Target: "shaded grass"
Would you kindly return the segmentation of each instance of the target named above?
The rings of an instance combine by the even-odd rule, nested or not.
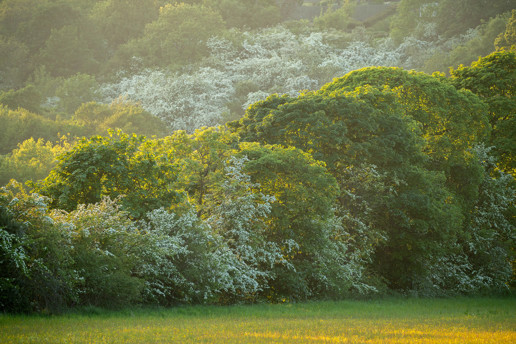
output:
[[[320,302],[296,304],[239,306],[222,307],[208,306],[179,307],[170,309],[135,309],[113,312],[90,309],[82,312],[60,316],[0,316],[0,343],[7,343],[516,343],[516,298],[464,298],[442,299],[403,299],[397,298],[365,301]]]

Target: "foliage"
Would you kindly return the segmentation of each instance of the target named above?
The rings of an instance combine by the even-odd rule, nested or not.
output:
[[[191,74],[174,75],[162,70],[145,70],[135,75],[123,78],[116,83],[102,85],[101,91],[106,98],[106,102],[112,102],[121,96],[131,101],[139,102],[144,109],[160,119],[172,130],[186,130],[191,132],[204,126],[215,125],[221,122],[221,114],[227,110],[226,105],[230,100],[233,92],[233,85],[226,75],[211,68],[203,68]]]
[[[105,48],[96,27],[90,23],[87,19],[81,19],[74,23],[58,28],[52,29],[50,35],[43,46],[40,50],[37,58],[40,65],[45,66],[51,75],[67,77],[78,73],[93,74],[98,72],[101,64],[105,59]]]
[[[459,90],[435,77],[412,71],[407,71],[397,68],[378,68],[372,67],[352,72],[323,87],[322,92],[327,94],[342,89],[351,89],[364,85],[370,85],[381,88],[386,87],[392,89],[398,102],[402,107],[401,111],[408,117],[414,120],[416,125],[420,128],[422,138],[426,141],[422,151],[430,158],[426,167],[435,170],[443,171],[448,179],[448,186],[465,200],[477,198],[475,188],[480,182],[480,168],[474,166],[471,155],[467,151],[477,144],[485,141],[488,137],[490,129],[485,106],[477,97],[466,91]]]
[[[74,263],[72,268],[78,273],[80,280],[76,288],[79,304],[108,307],[118,307],[130,305],[140,300],[143,286],[143,281],[132,273],[140,263],[139,258],[135,253],[135,247],[140,244],[139,233],[125,212],[121,212],[116,202],[104,197],[99,203],[87,205],[81,205],[75,210],[69,213],[62,211],[53,212],[52,216],[56,222],[68,227],[72,242],[69,246]]]
[[[127,133],[135,133],[140,135],[151,136],[155,135],[162,136],[168,132],[167,128],[161,120],[144,110],[139,104],[126,101],[122,98],[115,100],[109,105],[92,102],[83,103],[75,112],[73,119],[80,125],[85,127],[86,131],[90,134],[101,133],[105,133],[110,129],[119,129]]]
[[[353,20],[352,16],[354,12],[356,3],[350,1],[346,1],[346,3],[336,9],[331,5],[327,7],[326,11],[319,16],[314,19],[314,26],[321,30],[321,31],[330,29],[334,29],[344,31],[348,31],[357,25],[357,22]]]
[[[351,29],[352,2],[321,1],[321,7],[332,8],[312,22],[292,21],[277,26],[300,1],[170,0],[87,0],[5,0],[0,2],[0,183],[15,177],[40,194],[28,194],[14,181],[0,191],[0,310],[55,312],[73,306],[125,307],[140,304],[170,305],[189,303],[279,302],[366,295],[379,292],[438,295],[504,292],[514,275],[514,71],[514,52],[511,45],[513,21],[506,1],[478,2],[458,12],[464,1],[401,0],[392,21],[391,36],[367,25]],[[440,70],[476,59],[480,55],[486,55],[470,66],[431,75],[402,69]]]
[[[198,215],[205,215],[206,211],[205,206],[206,196],[215,191],[217,185],[222,182],[224,175],[224,167],[234,153],[234,149],[238,140],[238,136],[221,127],[212,127],[196,130],[194,134],[190,135],[183,131],[177,131],[172,135],[163,139],[162,146],[166,151],[174,160],[178,167],[178,174],[177,181],[174,185],[175,189],[185,191],[191,204],[196,207]]]
[[[225,169],[227,179],[222,184],[219,191],[213,192],[210,196],[209,217],[206,222],[224,239],[235,260],[230,272],[235,278],[234,287],[225,293],[224,297],[231,299],[253,299],[253,295],[259,292],[264,294],[269,287],[269,281],[274,278],[273,267],[285,262],[279,246],[275,241],[267,241],[266,237],[268,216],[275,198],[253,190],[259,189],[261,185],[251,182],[250,176],[244,173],[245,163],[249,161],[245,156],[241,159],[233,158]]]
[[[70,144],[66,140],[64,136],[59,143],[53,144],[49,141],[42,139],[35,140],[31,138],[20,143],[17,148],[13,150],[11,154],[4,156],[0,162],[0,184],[4,185],[8,183],[10,179],[16,179],[21,183],[31,180],[36,181],[46,177],[55,164],[57,156],[61,154],[65,151],[70,148]]]
[[[139,37],[143,32],[146,24],[152,22],[158,18],[159,11],[158,2],[154,0],[132,1],[126,0],[106,0],[102,1],[97,1],[90,15],[93,21],[99,28],[102,34],[110,44],[111,47],[116,47],[121,44],[125,43],[131,39]]]
[[[0,153],[7,154],[17,147],[17,144],[31,138],[37,139],[42,138],[48,141],[54,141],[59,139],[59,133],[78,132],[78,128],[73,124],[66,122],[57,122],[36,114],[30,112],[22,108],[15,110],[11,110],[4,106],[0,105],[0,121],[2,125],[0,128]]]
[[[80,13],[71,1],[58,0],[60,1],[38,0],[8,0],[1,3],[0,18],[0,31],[3,35],[14,37],[19,41],[27,45],[32,53],[36,52],[43,46],[50,35],[52,29],[59,29],[64,26],[71,24],[80,17]]]
[[[224,29],[224,22],[220,15],[208,7],[181,3],[177,4],[168,4],[160,8],[159,19],[146,25],[143,36],[126,43],[119,51],[120,59],[130,59],[134,56],[141,57],[146,66],[157,66],[182,65],[196,61],[207,54],[206,42],[210,37],[221,33]]]
[[[507,283],[513,274],[514,262],[515,233],[514,210],[516,195],[513,176],[497,170],[496,158],[489,156],[490,150],[482,146],[475,147],[475,152],[482,163],[484,170],[484,177],[479,189],[479,195],[467,229],[468,236],[463,244],[465,252],[468,256],[475,277],[480,284],[477,289],[506,291],[508,287]]]
[[[440,0],[435,19],[437,25],[438,33],[446,37],[449,37],[465,31],[468,28],[478,26],[481,22],[497,15],[514,9],[514,5],[507,1],[503,0],[482,0],[471,2],[464,0]]]
[[[428,0],[402,0],[399,5],[395,16],[391,23],[391,34],[399,43],[405,37],[414,33],[417,38],[425,38],[429,40],[435,40],[440,37],[449,38],[464,33],[467,29],[477,27],[483,21],[502,13],[513,10],[513,6],[508,2],[504,0],[489,1],[485,0],[476,1],[471,3],[466,0],[461,0],[457,1],[449,0],[432,1]],[[431,34],[428,34],[429,27]]]
[[[0,85],[0,90],[5,90],[14,89],[20,87],[27,77],[28,71],[27,65],[20,65],[19,61],[27,61],[29,53],[27,46],[13,38],[7,37],[0,35],[0,74],[1,78]]]
[[[485,56],[489,54],[493,51],[493,41],[504,31],[508,18],[508,14],[501,14],[480,25],[474,29],[470,29],[464,34],[447,39],[440,38],[440,43],[423,64],[423,71],[431,73],[437,70],[448,73],[450,67],[456,68],[461,64],[469,64],[478,59],[479,56]]]
[[[13,110],[17,110],[19,108],[23,108],[31,112],[36,113],[40,112],[41,108],[40,107],[42,100],[42,96],[34,85],[29,85],[17,90],[12,89],[8,91],[0,92],[0,103],[4,105]]]
[[[451,81],[458,88],[464,88],[470,90],[477,95],[488,105],[489,117],[489,121],[493,129],[489,143],[495,147],[493,152],[499,160],[499,166],[506,172],[514,175],[516,166],[514,159],[516,147],[513,139],[515,134],[516,122],[516,102],[514,96],[515,92],[516,68],[516,53],[513,51],[501,51],[495,52],[472,63],[470,67],[462,66],[455,70],[451,70]]]
[[[13,181],[0,189],[0,203],[1,225],[0,229],[1,241],[0,253],[2,270],[0,279],[1,297],[0,306],[3,311],[42,311],[57,312],[62,310],[76,300],[78,295],[76,287],[79,279],[76,271],[72,269],[73,262],[72,253],[71,236],[66,227],[54,222],[48,215],[48,199],[36,194],[27,194],[17,182]]]
[[[506,27],[505,32],[501,33],[496,39],[494,44],[497,50],[503,49],[508,50],[514,50],[516,43],[516,9],[512,9],[512,14],[507,23]]]
[[[74,113],[81,104],[92,101],[96,98],[96,92],[98,85],[94,77],[90,75],[79,73],[63,80],[57,88],[54,95],[58,98],[58,109],[65,112],[69,116]]]
[[[315,160],[308,154],[297,149],[278,146],[261,146],[255,143],[242,144],[240,154],[249,158],[244,170],[251,175],[252,181],[260,183],[259,191],[274,196],[275,200],[271,205],[271,212],[267,222],[266,239],[279,245],[286,260],[292,265],[277,266],[275,270],[276,278],[270,282],[270,298],[275,299],[287,298],[292,300],[316,297],[345,295],[351,288],[363,286],[360,271],[348,249],[348,234],[335,216],[333,206],[339,190],[335,180],[326,170],[323,163]]]
[[[264,0],[260,1],[246,0],[210,0],[202,2],[206,5],[209,6],[218,12],[225,21],[228,28],[236,27],[241,28],[248,28],[253,29],[267,27],[277,24],[280,20],[280,11],[278,7],[278,2],[273,0]]]
[[[295,98],[273,96],[250,107],[241,122],[229,124],[244,140],[298,147],[327,163],[329,170],[341,185],[339,200],[342,207],[339,211],[357,232],[349,234],[357,237],[356,245],[374,243],[374,270],[387,281],[390,288],[401,289],[440,290],[438,285],[423,285],[418,281],[428,275],[427,264],[452,250],[463,231],[463,220],[478,195],[482,170],[468,149],[485,139],[488,129],[483,104],[469,92],[460,93],[452,86],[434,77],[392,68],[370,68],[351,73],[325,86],[318,92],[310,92]],[[349,173],[356,168],[369,173],[360,180]],[[356,247],[368,258],[368,246]],[[364,237],[363,228],[368,228],[370,238]],[[442,99],[449,99],[450,103],[443,104]],[[458,107],[450,113],[450,107]]]
[[[37,190],[43,194],[53,198],[52,206],[69,211],[74,209],[80,204],[92,204],[101,201],[104,196],[109,196],[113,198],[124,195],[122,202],[125,210],[131,213],[134,218],[142,218],[148,211],[162,207],[168,207],[178,199],[178,194],[170,188],[176,177],[175,173],[176,169],[166,154],[154,155],[155,146],[162,143],[155,141],[147,141],[141,136],[134,135],[130,136],[119,131],[115,132],[111,131],[107,137],[94,136],[89,139],[83,138],[69,151],[58,157],[58,163],[47,178],[36,185]]]
[[[213,300],[222,287],[224,276],[230,265],[228,251],[224,249],[224,244],[218,235],[209,230],[209,228],[199,221],[192,208],[181,216],[168,212],[163,209],[156,209],[148,214],[146,224],[142,224],[145,234],[144,240],[150,244],[149,249],[142,253],[142,265],[139,272],[146,280],[145,293],[146,298],[152,302],[165,305],[175,304],[181,302],[190,302],[201,303]]]

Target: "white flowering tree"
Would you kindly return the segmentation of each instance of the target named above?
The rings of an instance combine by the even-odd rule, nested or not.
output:
[[[249,160],[245,157],[241,158],[233,157],[225,169],[227,178],[223,183],[220,191],[211,195],[211,216],[206,220],[212,229],[223,237],[235,259],[230,272],[234,279],[233,287],[227,296],[231,299],[238,298],[247,298],[268,288],[268,282],[274,277],[273,268],[275,264],[287,264],[277,243],[266,240],[267,220],[271,210],[271,203],[275,201],[275,197],[252,191],[260,188],[258,183],[251,183],[251,177],[243,172],[244,164]]]
[[[116,83],[105,84],[100,88],[107,102],[111,102],[121,96],[125,97],[130,100],[139,102],[143,108],[161,119],[170,126],[172,130],[184,129],[191,132],[195,129],[204,126],[212,126],[221,122],[221,114],[227,111],[226,105],[230,100],[234,91],[233,84],[224,73],[209,67],[198,69],[195,73],[174,74],[164,70],[145,70],[138,74],[124,77]]]
[[[230,271],[234,265],[233,257],[227,246],[220,235],[211,230],[207,225],[198,219],[192,206],[184,215],[178,215],[163,209],[158,209],[149,213],[146,221],[141,223],[147,248],[141,255],[143,264],[139,268],[139,274],[146,280],[144,294],[148,300],[164,305],[187,302],[196,303],[217,302],[219,294],[223,291],[229,292],[234,289],[233,280]]]

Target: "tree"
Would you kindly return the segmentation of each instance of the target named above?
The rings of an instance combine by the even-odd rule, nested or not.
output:
[[[163,136],[168,132],[166,125],[158,118],[143,109],[139,104],[126,101],[120,97],[109,105],[93,102],[83,103],[74,114],[73,119],[79,124],[86,127],[89,134],[104,134],[110,129],[116,130],[119,129],[127,133],[135,133],[139,135],[144,135],[149,137],[154,135]]]
[[[159,7],[156,0],[141,0],[137,1],[121,0],[106,0],[97,2],[90,15],[93,21],[100,29],[103,35],[107,40],[111,47],[115,48],[119,45],[125,43],[131,39],[141,36],[145,27],[148,23],[152,22],[158,18],[159,11]]]
[[[269,0],[262,1],[246,0],[211,0],[203,2],[220,13],[228,28],[234,27],[256,29],[276,25],[280,20],[280,10],[277,1]]]
[[[54,166],[58,155],[70,148],[70,144],[66,140],[64,136],[59,143],[53,144],[49,141],[42,139],[35,140],[31,138],[19,143],[17,148],[13,150],[11,154],[5,156],[2,163],[0,163],[0,185],[7,184],[12,178],[22,183],[31,180],[36,181],[46,177]]]
[[[54,222],[49,215],[48,199],[37,194],[27,194],[21,185],[15,181],[11,181],[7,186],[0,188],[0,266],[0,308],[4,311],[18,312],[45,311],[53,313],[62,311],[68,306],[77,301],[78,294],[75,288],[79,281],[79,277],[73,267],[74,262],[71,252],[71,244],[72,237],[68,227]]]
[[[0,129],[0,153],[7,154],[17,147],[18,144],[32,137],[35,139],[42,138],[48,141],[54,141],[59,139],[58,133],[76,133],[79,131],[77,127],[67,122],[56,122],[42,116],[30,112],[24,109],[20,108],[16,110],[11,110],[4,106],[0,105],[0,122],[2,122]]]
[[[434,6],[435,2],[427,0],[402,0],[398,5],[396,13],[391,22],[391,28],[390,35],[400,44],[406,36],[415,31],[418,35],[417,38],[428,38],[432,39],[433,33],[430,34],[430,37],[424,34],[425,29],[421,30],[423,26],[427,25],[432,19],[435,10]]]
[[[224,127],[213,127],[196,130],[194,134],[190,135],[183,131],[177,131],[172,135],[163,139],[163,146],[166,147],[167,151],[175,160],[179,169],[178,179],[175,185],[175,189],[186,191],[189,197],[191,204],[196,207],[198,216],[207,216],[205,206],[206,196],[214,191],[215,186],[220,183],[224,175],[224,167],[234,153],[235,147],[238,141],[238,136],[224,129]]]
[[[479,190],[479,195],[466,232],[467,236],[463,243],[464,251],[471,265],[473,280],[478,285],[477,289],[499,292],[506,292],[509,286],[507,282],[514,280],[515,256],[515,239],[514,235],[516,227],[514,214],[515,208],[516,192],[514,186],[514,177],[498,169],[496,159],[489,155],[491,149],[479,145],[474,149],[484,169],[484,177]]]
[[[437,26],[438,33],[447,37],[465,32],[469,28],[475,27],[481,24],[482,20],[486,20],[499,14],[513,10],[514,6],[510,1],[502,0],[479,0],[472,2],[465,0],[440,0],[435,18]]]
[[[126,212],[121,211],[117,202],[104,197],[99,203],[83,205],[68,213],[61,210],[53,212],[52,217],[56,223],[68,227],[71,242],[67,245],[73,259],[73,270],[78,272],[80,283],[75,287],[78,295],[78,304],[115,308],[124,306],[133,305],[141,300],[144,283],[140,277],[135,275],[137,268],[141,264],[137,246],[141,245],[142,241],[139,233]]]
[[[43,0],[24,0],[20,1],[16,0],[7,0],[1,2],[0,19],[0,31],[4,36],[15,37],[19,41],[27,45],[31,54],[36,53],[45,43],[51,34],[52,28],[57,30],[66,25],[70,25],[81,18],[81,13],[78,8],[74,7],[73,2],[62,0],[55,1]]]
[[[102,43],[101,38],[94,25],[89,20],[85,19],[61,27],[52,29],[48,38],[39,52],[37,59],[40,65],[45,66],[48,71],[54,76],[60,76],[67,77],[77,73],[94,74],[98,72],[101,64],[106,57],[105,49]]]
[[[29,53],[28,47],[23,43],[11,37],[0,35],[0,75],[1,77],[0,90],[6,90],[21,87],[31,70],[31,67],[26,64],[20,65],[19,61],[27,61]]]
[[[156,209],[149,213],[145,222],[140,225],[144,234],[141,244],[135,247],[142,251],[140,260],[141,264],[136,273],[147,281],[144,294],[148,302],[157,302],[161,305],[173,305],[179,303],[195,303],[222,302],[226,301],[220,298],[222,294],[236,296],[238,289],[248,281],[248,276],[243,275],[239,268],[241,264],[220,235],[197,217],[194,208],[190,207],[181,215],[161,209]]]
[[[331,289],[334,293],[342,274],[330,275],[329,262],[325,253],[331,237],[336,234],[331,224],[334,216],[333,207],[338,190],[335,179],[327,172],[323,162],[314,160],[310,155],[292,147],[286,148],[279,146],[262,146],[256,143],[242,143],[239,156],[246,156],[249,160],[245,165],[244,171],[251,176],[252,181],[260,185],[257,191],[274,197],[267,223],[266,240],[275,243],[280,247],[282,254],[288,263],[275,266],[274,273],[276,278],[269,283],[270,288],[269,297],[280,300],[283,296],[292,299],[304,299],[316,295],[318,290]],[[344,283],[340,287],[345,290],[350,284]],[[336,270],[342,272],[343,267],[338,265],[338,260]]]
[[[222,120],[221,115],[227,111],[226,104],[230,101],[234,91],[232,81],[229,76],[213,68],[205,67],[190,73],[176,74],[163,70],[149,70],[139,71],[134,75],[123,78],[116,83],[104,84],[101,89],[106,102],[116,102],[118,98],[122,97],[128,101],[139,102],[144,109],[160,119],[172,130],[185,130],[190,133],[204,126],[212,126],[220,124]]]
[[[179,4],[168,4],[161,7],[159,16],[157,20],[146,25],[143,36],[133,40],[122,46],[119,51],[119,59],[128,60],[135,56],[142,57],[146,66],[179,66],[196,61],[207,55],[206,41],[212,36],[222,33],[224,29],[224,22],[220,15],[208,7],[181,3]]]
[[[426,167],[435,170],[443,171],[447,178],[448,186],[466,202],[470,199],[476,199],[476,187],[481,181],[481,170],[474,158],[468,151],[477,144],[488,139],[490,132],[490,128],[485,105],[478,97],[467,91],[457,89],[444,80],[422,73],[407,71],[398,68],[372,67],[352,72],[324,86],[320,92],[327,94],[344,89],[351,90],[362,85],[371,85],[382,89],[386,86],[393,91],[398,102],[402,107],[404,115],[415,121],[416,125],[420,127],[422,136],[425,141],[425,146],[423,150],[430,159]]]
[[[63,80],[57,88],[55,92],[56,97],[58,97],[58,110],[65,112],[67,118],[71,117],[81,104],[92,101],[96,99],[96,93],[98,88],[98,84],[94,76],[86,74],[78,73]]]
[[[225,168],[226,178],[220,187],[209,195],[207,211],[211,216],[205,221],[223,238],[235,260],[231,273],[235,276],[235,280],[233,289],[221,297],[231,300],[254,300],[258,294],[266,294],[269,288],[269,282],[275,278],[272,267],[286,262],[277,243],[266,239],[267,223],[274,197],[253,190],[259,189],[260,185],[252,182],[250,176],[244,173],[244,167],[248,160],[245,156],[239,159],[233,156]]]
[[[507,23],[505,31],[499,35],[495,41],[495,46],[497,50],[505,49],[506,50],[514,50],[516,43],[516,9],[512,9],[512,14]]]
[[[8,91],[0,92],[0,103],[5,105],[11,109],[16,110],[19,108],[23,108],[31,112],[35,113],[39,113],[41,110],[42,96],[34,85],[30,84],[18,90],[12,89]]]
[[[465,33],[468,29],[477,27],[484,20],[514,9],[510,1],[502,0],[489,1],[485,0],[480,0],[473,2],[466,0],[442,0],[438,1],[426,0],[402,0],[398,6],[397,13],[391,23],[391,36],[399,42],[405,37],[411,34],[418,38],[432,41],[437,40],[441,37],[448,38]]]
[[[166,154],[155,154],[163,143],[158,141],[147,140],[142,136],[124,134],[120,131],[115,132],[111,131],[107,137],[94,136],[89,139],[83,138],[69,151],[58,157],[58,163],[49,176],[35,185],[36,189],[43,194],[53,198],[52,207],[70,211],[74,209],[80,204],[92,204],[101,201],[105,195],[114,198],[124,195],[122,201],[123,209],[127,211],[135,218],[142,218],[148,211],[161,207],[169,207],[178,200],[179,194],[171,187],[176,178],[176,168]]]
[[[460,65],[456,70],[450,70],[452,84],[459,89],[467,89],[479,96],[488,106],[489,116],[489,121],[493,129],[490,140],[485,142],[494,146],[493,152],[499,160],[499,166],[507,173],[515,175],[516,163],[515,159],[516,147],[514,140],[516,132],[516,102],[514,98],[516,91],[515,85],[516,77],[516,53],[512,51],[497,51],[474,62],[469,67]]]

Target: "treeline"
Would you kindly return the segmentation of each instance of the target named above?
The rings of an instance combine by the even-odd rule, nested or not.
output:
[[[119,307],[138,304],[277,302],[391,293],[438,295],[510,292],[514,286],[515,148],[516,13],[506,0],[483,2],[401,0],[393,15],[365,28],[352,19],[354,2],[332,7],[312,21],[286,21],[290,9],[300,1],[163,1],[3,0],[0,4],[0,183],[0,259],[0,310],[9,312],[58,311],[77,306]],[[383,65],[447,72],[430,75],[393,67],[364,67]]]
[[[43,180],[30,183],[30,193],[14,181],[1,190],[0,304],[3,311],[57,311],[81,305],[116,307],[145,303],[167,306],[182,303],[276,302],[351,297],[394,292],[426,296],[510,292],[514,279],[515,215],[514,162],[514,129],[516,53],[502,50],[451,72],[451,77],[427,74],[390,67],[372,67],[351,72],[316,91],[304,93],[296,97],[274,95],[250,106],[243,118],[223,126],[200,129],[191,134],[181,130],[159,139],[111,131],[109,135],[83,138],[57,157],[57,164]]]

